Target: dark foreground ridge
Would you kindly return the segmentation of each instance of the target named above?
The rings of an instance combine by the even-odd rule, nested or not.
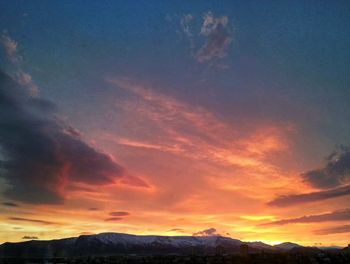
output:
[[[33,263],[42,264],[46,263],[59,264],[105,264],[103,263],[110,264],[349,264],[350,260],[349,253],[338,251],[340,252],[334,252],[330,251],[316,254],[304,253],[294,253],[290,252],[278,253],[266,253],[266,252],[246,254],[225,254],[203,255],[169,255],[147,256],[132,256],[128,255],[120,256],[101,256],[87,257],[65,258],[14,258],[0,259],[0,264],[8,264]]]
[[[331,263],[350,264],[350,251],[349,247],[342,249],[321,249],[313,247],[305,247],[289,242],[274,246],[267,245],[261,242],[245,242],[227,237],[217,236],[204,237],[190,236],[143,236],[115,233],[104,233],[95,235],[83,235],[75,237],[56,240],[42,241],[37,240],[15,243],[5,243],[0,246],[0,264],[31,263],[144,263],[282,263]]]

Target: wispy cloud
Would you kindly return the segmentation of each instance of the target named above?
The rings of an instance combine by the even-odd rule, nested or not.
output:
[[[316,222],[337,221],[349,221],[350,219],[350,209],[342,209],[344,210],[339,210],[332,212],[321,214],[315,215],[301,216],[303,217],[284,219],[261,224],[263,226],[268,226],[281,225],[299,223],[312,223]]]
[[[18,49],[18,45],[16,41],[12,39],[6,34],[2,34],[0,37],[0,44],[2,44],[2,46],[9,61],[11,62],[15,69],[15,73],[13,77],[18,82],[22,85],[28,88],[31,96],[37,96],[39,92],[38,86],[33,82],[31,75],[23,70],[22,65],[23,57],[19,54]]]
[[[234,126],[221,120],[214,114],[199,106],[191,106],[172,97],[157,93],[152,90],[125,78],[114,78],[107,81],[123,89],[139,98],[135,103],[132,101],[125,102],[118,106],[122,106],[124,111],[132,113],[134,115],[133,119],[138,118],[144,119],[140,123],[147,121],[147,126],[153,126],[157,129],[158,137],[163,136],[162,140],[151,139],[147,142],[136,139],[131,139],[123,137],[113,137],[118,144],[127,145],[133,147],[154,149],[166,152],[175,153],[197,159],[208,159],[212,161],[224,163],[228,165],[247,167],[253,167],[263,170],[272,168],[268,164],[263,162],[264,157],[270,153],[282,151],[288,149],[288,144],[284,134],[291,132],[289,127],[266,126],[265,128],[258,128],[257,131],[253,131],[244,137],[240,135]]]
[[[182,207],[189,207],[189,204],[200,202],[199,193],[205,197],[206,190],[219,190],[227,192],[227,196],[235,194],[246,202],[255,200],[259,189],[259,198],[271,197],[271,188],[279,188],[290,183],[291,178],[287,177],[285,172],[281,172],[275,160],[270,157],[282,153],[289,153],[289,137],[295,133],[294,127],[289,124],[273,124],[260,120],[246,127],[241,124],[232,123],[221,118],[216,114],[201,106],[190,104],[185,101],[161,92],[157,88],[126,78],[107,78],[107,82],[125,92],[124,101],[116,100],[116,119],[119,123],[119,130],[112,131],[107,134],[103,132],[98,134],[101,140],[116,143],[117,147],[127,151],[133,151],[147,156],[156,157],[160,161],[155,161],[151,157],[151,162],[167,162],[159,167],[172,166],[173,161],[180,162],[190,169],[181,172],[182,176],[169,176],[167,181],[160,180],[158,171],[146,173],[155,188],[168,189],[173,185],[177,185],[176,178],[180,178],[187,174],[192,179],[174,195],[165,195],[155,204],[176,203]],[[206,208],[204,204],[198,204],[195,209],[200,210]],[[192,191],[199,186],[203,187],[202,191]],[[216,198],[222,200],[225,195],[215,195]],[[251,189],[252,181],[256,187],[256,191]],[[243,203],[235,206],[243,207]],[[144,166],[142,160],[139,165]],[[240,190],[233,190],[239,186]],[[183,170],[178,167],[174,170]],[[143,161],[148,161],[144,156]],[[209,194],[214,196],[214,191]]]
[[[153,144],[125,138],[119,138],[113,139],[113,137],[114,136],[110,135],[109,136],[110,139],[115,141],[115,143],[131,147],[140,148],[151,149],[168,152],[173,152],[175,153],[179,151],[179,149],[175,147],[175,148],[169,146]]]
[[[7,219],[14,221],[28,222],[32,223],[43,224],[47,225],[56,224],[55,222],[47,221],[43,220],[33,219],[17,217],[10,217]]]
[[[129,212],[121,211],[117,211],[113,212],[110,212],[109,215],[111,216],[120,217],[125,216],[129,216],[130,214]]]
[[[195,48],[194,37],[192,32],[191,31],[191,23],[194,18],[191,14],[185,14],[187,15],[183,15],[180,20],[180,24],[183,32],[185,36],[189,41],[190,42],[190,46],[191,50]]]
[[[8,35],[4,34],[3,34],[0,39],[2,41],[0,41],[9,60],[14,63],[19,63],[21,60],[22,62],[22,58],[18,53],[17,46],[17,42],[10,38]]]
[[[124,219],[121,217],[109,217],[111,218],[106,218],[105,221],[119,221]]]
[[[350,195],[350,185],[346,186],[328,190],[302,194],[296,194],[280,196],[268,203],[269,205],[274,206],[282,207],[301,204],[305,203],[321,201],[325,200],[339,197],[347,195]]]
[[[229,21],[228,16],[216,17],[210,12],[209,12],[203,16],[203,23],[199,34],[206,38],[206,42],[198,51],[196,55],[197,61],[201,63],[207,62],[217,58],[222,58],[226,56],[228,47],[232,41],[232,38],[229,25]]]
[[[227,54],[228,49],[232,41],[232,30],[227,16],[216,16],[210,11],[203,15],[200,29],[195,28],[196,23],[193,23],[195,19],[195,15],[189,14],[183,15],[180,19],[180,25],[184,35],[189,42],[191,51],[194,58],[200,63],[212,63],[214,60],[224,58]],[[227,65],[219,65],[219,68],[227,68]]]

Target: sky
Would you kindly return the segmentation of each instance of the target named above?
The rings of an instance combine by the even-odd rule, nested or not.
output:
[[[348,245],[350,229],[350,27],[350,6],[348,1],[154,1],[14,1],[0,1],[0,242],[59,238],[105,232],[169,235],[222,235],[246,241],[261,241],[272,244],[289,241],[311,246]]]

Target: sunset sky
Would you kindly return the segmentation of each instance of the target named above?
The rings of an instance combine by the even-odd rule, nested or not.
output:
[[[0,242],[59,238],[109,231],[136,234],[179,235],[222,235],[246,241],[261,241],[272,244],[291,241],[305,245],[347,245],[350,240],[350,5],[348,1],[128,1],[14,1],[0,1]]]

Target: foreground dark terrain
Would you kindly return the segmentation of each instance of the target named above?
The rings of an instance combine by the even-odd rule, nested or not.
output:
[[[175,255],[153,256],[120,256],[98,257],[87,257],[65,258],[51,258],[47,259],[43,258],[10,258],[0,259],[1,264],[34,263],[83,263],[94,263],[99,264],[103,263],[138,264],[147,263],[164,264],[168,263],[189,264],[215,263],[222,264],[228,263],[247,264],[319,264],[330,264],[350,264],[350,252],[342,250],[343,251],[333,251],[317,253],[263,253],[265,252],[250,254],[220,254],[210,255]]]

